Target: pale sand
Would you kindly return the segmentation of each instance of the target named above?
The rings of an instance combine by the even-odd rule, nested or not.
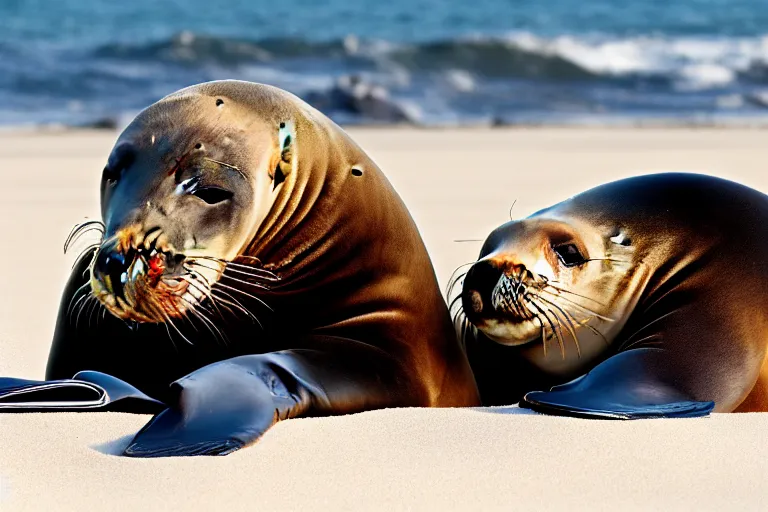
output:
[[[386,410],[333,418],[293,420],[277,425],[257,445],[223,458],[136,460],[113,456],[150,417],[104,413],[0,415],[0,510],[106,509],[352,510],[607,509],[765,509],[768,491],[768,414],[716,415],[708,419],[629,422],[592,421],[540,416],[512,408],[491,410]],[[431,131],[358,129],[349,131],[383,168],[410,207],[431,252],[443,288],[453,269],[475,257],[480,243],[454,243],[455,239],[482,238],[494,227],[508,219],[510,205],[517,200],[513,213],[518,218],[603,181],[646,172],[670,170],[710,172],[768,191],[768,132],[743,130],[572,129]],[[42,378],[59,296],[72,259],[62,255],[62,244],[72,224],[87,216],[98,217],[98,179],[115,134],[86,132],[63,134],[0,134],[0,231],[3,241],[0,264],[0,375]]]

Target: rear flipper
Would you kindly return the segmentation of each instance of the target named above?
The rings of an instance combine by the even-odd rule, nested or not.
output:
[[[587,374],[562,386],[555,386],[548,392],[528,392],[519,405],[542,413],[586,418],[611,419],[675,418],[706,416],[714,409],[714,402],[694,401],[681,390],[674,387],[672,378],[663,378],[660,368],[664,368],[664,351],[657,348],[640,348],[615,355],[594,368]]]

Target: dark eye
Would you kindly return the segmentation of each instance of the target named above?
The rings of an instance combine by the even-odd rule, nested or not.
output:
[[[585,262],[585,258],[574,244],[566,244],[553,247],[553,249],[563,264],[568,267],[578,265]]]
[[[116,183],[120,176],[120,170],[116,171],[108,166],[105,166],[102,173],[102,181],[112,184]]]
[[[102,180],[113,186],[119,179],[122,173],[132,165],[136,156],[136,151],[133,145],[127,142],[122,142],[115,147],[109,157],[107,165],[103,168]]]
[[[216,187],[203,187],[193,190],[192,194],[209,204],[216,204],[227,200],[233,198],[233,193],[229,191]]]

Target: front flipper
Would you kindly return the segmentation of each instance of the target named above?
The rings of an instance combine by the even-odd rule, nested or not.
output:
[[[236,450],[256,440],[278,420],[288,416],[300,401],[300,397],[285,387],[275,368],[258,356],[243,356],[207,366],[173,383],[171,387],[176,400],[173,405],[153,418],[135,437],[123,454],[130,456],[149,457],[205,455],[224,455]]]
[[[548,392],[528,392],[520,405],[542,413],[589,418],[616,419],[673,418],[706,416],[714,409],[714,402],[693,401],[683,390],[674,387],[674,375],[665,375],[664,369],[666,365],[664,351],[656,348],[641,348],[617,354],[601,363],[585,375],[562,386],[555,386]]]
[[[173,383],[172,390],[176,398],[169,408],[153,418],[135,437],[123,454],[130,456],[143,457],[198,455],[224,455],[254,442],[277,421],[298,416],[344,414],[385,407],[423,405],[423,391],[404,369],[382,350],[367,344],[335,337],[318,337],[312,342],[324,350],[294,350],[238,357],[206,366]]]

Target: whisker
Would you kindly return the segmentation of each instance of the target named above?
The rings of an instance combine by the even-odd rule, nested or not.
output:
[[[264,276],[250,271],[246,271],[226,266],[222,269],[218,269],[210,267],[199,262],[191,261],[187,261],[184,266],[187,270],[192,270],[186,265],[196,266],[211,270],[218,271],[220,278],[225,278],[245,284],[249,286],[264,290],[271,290],[273,287],[264,284],[263,281],[276,282],[280,280],[269,276]],[[232,276],[228,272],[236,273],[241,275],[245,275],[252,278],[262,281],[263,282],[253,281],[248,281]]]
[[[168,326],[167,322],[163,322],[162,324],[166,330],[168,334],[168,337],[177,354],[179,353],[179,349],[174,340],[170,330]]]
[[[601,315],[587,307],[557,293],[553,293],[545,288],[540,290],[541,292],[546,293],[554,297],[557,297],[588,313],[590,315],[601,319],[610,322],[615,322],[615,319]]]
[[[206,317],[202,312],[197,310],[194,304],[183,297],[179,296],[180,300],[186,303],[190,306],[186,311],[192,314],[202,322],[214,337],[214,339],[220,338],[225,345],[229,345],[229,340],[218,328],[215,323]]]
[[[255,300],[271,311],[274,311],[268,304],[261,299],[255,296],[237,288],[229,286],[220,282],[215,283],[211,290],[218,286],[225,288],[234,292],[240,293],[250,298]]]
[[[652,325],[678,312],[674,310],[666,313],[652,320],[641,327],[635,330],[627,339],[624,343],[629,343],[637,335]]]
[[[173,319],[160,307],[155,307],[155,311],[160,313],[165,320],[167,325],[169,324],[191,347],[193,344],[178,328],[173,321]]]
[[[221,279],[225,278],[238,283],[244,284],[244,285],[262,290],[269,291],[274,288],[257,282],[240,279],[222,272],[219,276],[220,280]],[[196,265],[213,270],[216,270],[205,266],[198,263],[191,263],[192,265]],[[185,265],[184,268],[189,271],[195,271],[189,267]],[[237,272],[244,272],[235,270]],[[200,274],[202,278],[202,275],[198,272],[196,273]],[[207,278],[205,282],[208,282]],[[213,286],[209,284],[211,287]]]
[[[86,282],[77,289],[72,296],[69,303],[67,310],[67,315],[71,315],[72,309],[76,303],[76,301],[74,305],[73,302],[75,299],[86,287],[90,286],[90,282]],[[78,302],[88,295],[87,292],[85,295],[81,295]]]
[[[454,270],[448,280],[449,284],[446,290],[446,295],[448,298],[452,294],[453,290],[460,280],[466,276],[469,270],[469,269],[462,272],[463,269],[474,264],[476,262],[472,261],[461,265]]]
[[[584,260],[584,262],[601,261],[605,261],[621,263],[631,263],[631,260],[627,260],[608,258],[592,258]]]
[[[91,300],[98,300],[92,295],[88,295],[85,301],[81,304],[76,317],[75,326],[75,331],[77,331],[80,317],[86,307],[86,304],[89,308],[91,304],[90,305]]]
[[[93,300],[93,305],[88,316],[88,325],[89,329],[91,328],[91,324],[93,315],[94,312],[98,311],[100,305],[102,304],[100,302],[97,298],[94,302]],[[98,315],[96,316],[97,320],[97,326],[98,324]]]
[[[230,294],[223,290],[213,289],[211,291],[214,296],[217,300],[229,305],[243,312],[258,324],[262,331],[264,328],[260,320],[251,312],[246,308],[234,297]],[[218,293],[223,294],[230,298],[234,303],[216,294]]]
[[[510,221],[515,219],[512,217],[512,212],[515,205],[516,205],[517,199],[515,199],[510,207],[509,212]]]
[[[262,284],[237,278],[233,276],[227,274],[223,272],[220,277],[226,279],[239,283],[243,284],[247,286],[266,291],[269,291],[273,289],[273,287],[266,286]]]
[[[74,269],[78,262],[82,260],[86,255],[90,251],[92,251],[91,260],[84,270],[82,276],[84,278],[86,277],[90,269],[91,265],[96,258],[97,250],[100,246],[99,244],[91,244],[83,249],[77,257],[75,258],[71,268]]]
[[[219,315],[219,317],[223,318],[223,314],[219,308],[210,292],[210,289],[205,287],[202,285],[197,283],[197,277],[203,278],[201,275],[194,271],[190,271],[190,275],[183,275],[177,276],[186,282],[193,288],[202,294],[205,298],[209,300],[216,309]]]
[[[462,299],[462,295],[458,295],[449,303],[448,308],[449,311],[452,311],[457,302],[461,300]]]
[[[85,233],[89,231],[100,231],[102,238],[105,231],[105,226],[103,222],[96,220],[91,220],[79,223],[74,226],[66,238],[64,245],[64,253],[66,253],[71,245]]]
[[[606,305],[600,302],[593,298],[576,293],[567,289],[556,286],[553,283],[557,281],[547,281],[546,286],[550,287],[564,293],[570,294],[594,302],[602,307],[606,307]]]
[[[236,268],[244,270],[254,274],[255,272],[262,273],[275,280],[279,281],[280,277],[273,272],[263,268],[230,261],[210,256],[200,256],[197,255],[188,257],[188,260],[201,260],[212,261],[228,267]],[[238,258],[246,258],[246,256],[238,256]],[[256,257],[255,259],[261,263]]]
[[[465,272],[460,274],[455,278],[451,277],[451,280],[449,280],[449,284],[446,290],[446,297],[450,297],[452,295],[455,288],[459,283],[467,274],[469,272]]]
[[[598,330],[594,327],[589,324],[589,322],[592,318],[596,318],[592,315],[590,315],[582,321],[576,322],[581,326],[585,327],[589,330],[594,334],[598,336],[603,340],[605,344],[609,346],[611,344],[604,335]]]
[[[649,340],[658,339],[657,341],[652,344],[660,344],[663,342],[659,333],[655,333],[648,336],[639,339],[632,342],[627,345],[622,344],[622,346],[617,350],[622,351],[626,351],[636,347],[640,344]]]
[[[540,306],[540,305],[533,301],[528,302],[540,312],[544,317],[549,325],[554,337],[556,337],[561,350],[562,357],[565,358],[564,345],[562,340],[558,335],[557,337],[557,332],[554,325],[549,317]]]
[[[557,340],[560,347],[561,356],[564,360],[565,354],[564,340],[562,334],[562,328],[560,320],[558,316],[547,307],[537,303],[542,309],[544,313],[545,318],[553,329],[553,332]],[[554,323],[551,321],[550,314],[554,317],[555,322]]]
[[[550,301],[543,297],[537,295],[537,298],[554,307],[563,314],[563,318],[567,321],[569,331],[573,338],[577,351],[578,357],[581,357],[580,347],[574,325],[571,320],[570,315],[563,309],[554,302]]]

